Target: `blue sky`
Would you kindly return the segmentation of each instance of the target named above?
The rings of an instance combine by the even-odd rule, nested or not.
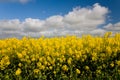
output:
[[[104,32],[110,31],[115,32],[119,32],[120,28],[120,5],[120,0],[0,0],[0,29],[1,33],[0,34],[4,37],[9,37],[9,35],[16,36],[24,36],[30,34],[28,35],[34,34],[35,37],[36,33],[40,36],[40,34],[47,34],[52,32],[53,35],[56,32],[60,32],[57,34],[64,34],[69,33],[71,34],[77,32],[80,34],[84,33],[100,34]],[[90,25],[90,20],[94,23],[96,17],[98,21],[98,17],[99,18],[98,25],[95,21],[96,24],[92,25]],[[100,14],[95,12],[94,9],[95,7],[99,7]],[[20,26],[21,30],[21,31],[16,30],[16,26]],[[75,14],[77,15],[75,16],[80,16],[77,18],[73,18],[75,17],[70,18]],[[77,23],[75,21],[79,22],[76,24],[71,24],[68,22],[73,22]],[[84,11],[90,11],[91,9],[91,13],[87,12],[89,13],[85,15],[83,14],[88,13]],[[90,27],[89,29],[87,25],[81,25],[83,24],[87,24],[91,26]],[[86,17],[83,19],[79,19],[83,17]],[[53,21],[56,19],[58,19],[58,21]],[[68,21],[68,19],[73,19],[70,21]],[[54,22],[57,25],[53,25]],[[16,33],[18,34],[22,34],[20,35],[16,35]],[[82,9],[86,9],[84,10],[82,12]],[[86,18],[87,16],[91,18]],[[8,24],[6,28],[6,26],[7,22]],[[95,17],[93,16],[95,13]],[[86,29],[83,28],[86,27]],[[73,10],[75,9],[76,11]],[[96,15],[98,14],[99,16]],[[39,24],[37,25],[34,24]],[[91,17],[92,15],[92,19]],[[86,19],[86,23],[85,22]]]
[[[91,6],[96,3],[99,3],[101,5],[109,8],[110,13],[109,14],[111,20],[112,18],[112,22],[120,21],[120,9],[119,11],[120,7],[120,0],[35,0],[24,4],[17,2],[0,2],[0,19],[10,19],[19,18],[20,20],[24,20],[24,19],[29,17],[33,18],[37,18],[44,19],[50,16],[59,14],[63,15],[67,13],[73,9],[74,8],[78,6],[82,7]]]

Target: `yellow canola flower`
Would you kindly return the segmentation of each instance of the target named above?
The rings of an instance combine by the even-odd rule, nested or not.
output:
[[[32,57],[31,61],[35,61],[35,57]]]
[[[63,71],[68,71],[68,66],[67,65],[63,65],[62,68]]]
[[[89,70],[89,66],[85,66],[85,69],[88,70]]]
[[[120,60],[116,62],[119,67],[120,65]]]
[[[49,69],[52,70],[54,68],[51,66],[49,66]]]
[[[17,53],[18,58],[23,58],[23,55],[21,53]]]
[[[37,74],[39,73],[39,69],[34,69],[34,71],[33,72]]]
[[[114,63],[111,63],[110,66],[113,67],[114,67]]]
[[[53,71],[54,74],[56,74],[56,71]]]
[[[10,63],[10,61],[8,61],[7,60],[6,65],[9,65]]]
[[[40,69],[43,70],[45,69],[45,66],[43,65],[41,65]]]
[[[108,54],[110,56],[112,52],[110,47],[108,47],[110,46],[106,47],[106,51]]]
[[[42,63],[41,65],[41,62],[38,62],[37,65],[37,67],[41,67]]]
[[[5,55],[4,60],[8,60],[9,58],[10,57],[6,56]]]
[[[21,74],[21,72],[22,72],[20,68],[18,68],[15,73],[16,76],[17,74],[17,76]]]
[[[21,67],[22,65],[22,63],[19,63],[18,66]]]
[[[76,69],[76,73],[79,74],[81,73],[79,69]]]
[[[96,66],[95,69],[95,73],[100,73],[102,69],[108,69],[108,66],[110,66],[110,68],[116,68],[116,63],[118,68],[120,67],[120,62],[118,54],[120,50],[120,34],[115,34],[115,36],[111,36],[110,37],[111,33],[107,33],[104,37],[98,37],[100,36],[94,37],[90,35],[86,36],[81,37],[83,38],[72,36],[63,37],[45,38],[40,38],[36,39],[34,38],[30,38],[24,37],[23,39],[19,39],[11,38],[3,40],[0,40],[0,70],[5,70],[6,73],[9,66],[10,65],[14,65],[15,67],[19,67],[15,72],[16,75],[20,75],[22,73],[20,72],[25,73],[20,70],[25,68],[28,69],[32,69],[33,73],[37,73],[40,71],[44,71],[44,73],[51,71],[53,74],[59,73],[60,70],[64,71],[65,74],[69,72],[69,70],[75,70],[74,72],[77,74],[83,74],[83,71],[79,71],[81,70],[77,68],[80,66],[84,66],[84,73],[88,71],[89,72],[92,67],[90,66]],[[91,64],[93,65],[89,65],[89,61]],[[111,59],[110,61],[108,60]]]
[[[72,58],[68,58],[67,62],[70,66],[72,62]]]
[[[47,56],[47,59],[50,63],[52,60],[50,56]]]

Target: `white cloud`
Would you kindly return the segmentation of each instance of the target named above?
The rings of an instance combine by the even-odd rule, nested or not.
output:
[[[97,2],[96,4],[93,5],[93,8],[79,8],[79,7],[72,10],[74,11],[69,12],[66,16],[65,14],[64,21],[65,22],[67,27],[71,29],[87,30],[91,30],[96,28],[98,26],[105,23],[106,15],[108,13],[108,9],[105,7],[100,6]]]
[[[56,16],[52,16],[46,19],[45,22],[45,27],[48,29],[57,29],[60,28],[58,29],[63,28],[66,26],[64,26],[63,17],[59,15],[54,15]]]
[[[113,32],[118,31],[120,32],[120,22],[114,24],[110,23],[108,25],[104,26],[104,30],[105,29],[109,31],[115,31]]]
[[[106,31],[107,30],[102,29],[98,28],[100,29],[96,29],[89,32],[93,35],[104,35]]]
[[[0,21],[0,31],[14,31],[22,29],[20,28],[21,26],[21,24],[19,20],[18,19],[15,19],[11,20],[4,20]]]
[[[28,36],[37,37],[42,35],[49,36],[53,36],[57,35],[57,36],[69,34],[73,35],[72,34],[80,36],[85,33],[85,34],[89,33],[94,35],[95,34],[101,34],[105,32],[106,30],[100,28],[99,30],[98,27],[99,26],[105,23],[107,14],[109,12],[107,8],[102,6],[97,3],[93,5],[94,6],[90,8],[84,7],[86,8],[81,8],[79,7],[75,8],[67,14],[63,16],[59,15],[54,15],[49,17],[44,20],[38,19],[27,18],[23,21],[19,21],[18,19],[8,20],[4,20],[0,21],[0,31],[1,31],[0,35],[5,37],[12,36],[19,37],[24,36]],[[115,26],[118,25],[117,23]]]
[[[39,32],[43,30],[45,28],[43,27],[45,22],[39,19],[36,19],[28,18],[26,19],[25,20],[22,24],[23,26],[22,27],[24,32]]]

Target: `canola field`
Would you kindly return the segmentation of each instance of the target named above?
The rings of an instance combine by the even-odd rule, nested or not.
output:
[[[119,80],[120,78],[120,33],[116,33],[112,37],[110,31],[103,36],[100,37],[88,35],[80,37],[72,36],[61,37],[47,38],[43,37],[39,38],[29,38],[25,37],[21,39],[12,38],[2,39],[0,41],[0,80],[106,80],[104,79],[111,80]]]

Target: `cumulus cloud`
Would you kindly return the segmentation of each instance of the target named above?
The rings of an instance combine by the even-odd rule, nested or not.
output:
[[[89,32],[93,35],[104,35],[106,31],[107,30],[102,29],[98,28],[100,29],[96,29]]]
[[[44,20],[38,19],[27,18],[23,21],[17,20],[19,19],[7,20],[1,20],[0,23],[0,31],[3,33],[0,33],[0,35],[9,37],[7,36],[14,35],[15,37],[27,36],[38,37],[42,35],[49,36],[59,36],[68,34],[72,35],[76,35],[80,36],[85,33],[85,34],[89,33],[94,35],[95,34],[100,34],[104,33],[107,29],[106,27],[103,29],[98,27],[106,22],[106,17],[109,11],[107,8],[102,6],[97,3],[90,8],[86,7],[85,8],[81,8],[79,7],[75,8],[67,14],[63,16],[59,15],[54,15],[49,17]],[[117,26],[120,24],[114,24],[116,25],[111,25],[113,26]],[[110,23],[109,25],[105,25],[109,27]]]
[[[61,29],[62,27],[62,30],[65,26],[63,20],[63,16],[57,15],[53,16],[52,16],[46,19],[45,22],[45,27],[48,29],[55,29],[53,30],[57,29]]]
[[[79,8],[74,8],[73,11],[69,12],[66,16],[65,14],[64,21],[65,22],[67,27],[71,29],[87,30],[91,30],[96,28],[98,26],[105,23],[106,15],[108,13],[108,9],[105,7],[100,6],[97,2],[96,4],[93,5],[93,8],[81,8],[77,7]]]
[[[4,20],[0,21],[0,30],[3,31],[14,31],[22,29],[20,28],[21,24],[21,23],[18,19],[14,19],[12,20]]]
[[[24,32],[39,32],[43,30],[45,28],[43,27],[45,22],[39,19],[37,19],[27,18],[27,20],[26,18],[24,22],[22,22],[22,28]]]
[[[110,23],[105,26],[104,25],[104,29],[108,30],[109,31],[119,31],[120,33],[120,22],[114,24]]]
[[[22,38],[23,36],[27,36],[27,35],[19,31],[1,31],[0,34],[0,38],[11,38],[9,37],[13,38],[11,37]]]

